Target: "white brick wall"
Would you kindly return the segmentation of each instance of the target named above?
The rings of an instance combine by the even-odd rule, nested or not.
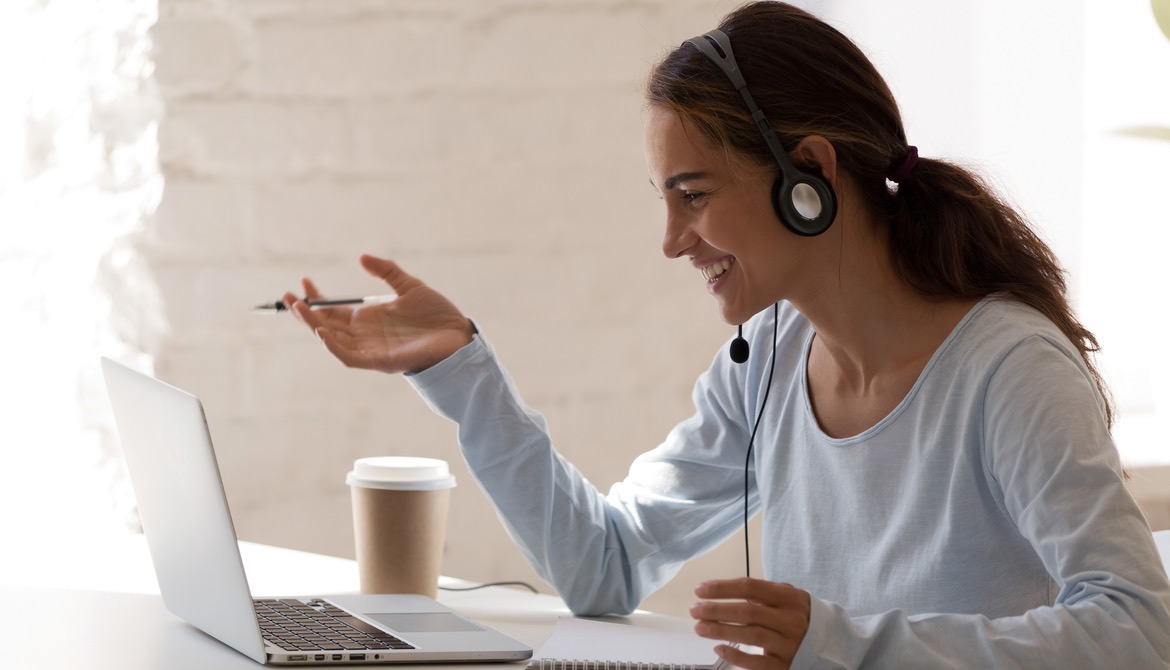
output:
[[[158,132],[166,191],[139,252],[155,276],[165,303],[165,329],[154,347],[157,374],[200,393],[205,402],[241,538],[346,556],[353,554],[345,475],[353,458],[375,454],[430,454],[451,460],[458,476],[444,570],[473,579],[534,578],[460,462],[453,426],[431,414],[402,379],[344,369],[289,318],[253,316],[250,306],[276,298],[307,273],[333,294],[370,294],[383,290],[355,264],[363,251],[391,256],[448,294],[482,325],[530,403],[546,414],[560,449],[603,489],[623,475],[631,459],[689,413],[689,387],[731,330],[722,324],[692,269],[661,257],[662,208],[648,183],[642,154],[640,85],[648,67],[667,46],[710,28],[725,9],[712,0],[421,2],[247,2],[161,0],[155,39],[156,74],[166,111]],[[693,569],[703,574],[731,574],[742,562],[738,543]],[[695,577],[683,577],[678,593],[659,596],[660,608],[688,602]]]

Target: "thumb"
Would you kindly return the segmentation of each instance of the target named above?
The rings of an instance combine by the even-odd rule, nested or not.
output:
[[[386,281],[395,292],[400,295],[409,290],[423,285],[420,280],[402,270],[394,261],[369,255],[362,255],[359,261],[363,268],[369,273]]]

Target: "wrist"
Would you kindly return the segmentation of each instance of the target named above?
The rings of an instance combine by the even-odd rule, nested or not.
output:
[[[479,330],[471,319],[465,319],[462,327],[447,329],[436,333],[437,337],[428,348],[429,355],[418,361],[416,365],[405,371],[406,375],[414,375],[424,372],[450,358],[473,342]]]

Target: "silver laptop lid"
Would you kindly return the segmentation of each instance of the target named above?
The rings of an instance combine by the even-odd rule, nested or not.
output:
[[[139,511],[165,606],[174,614],[262,664],[266,656],[212,444],[203,408],[197,397],[103,357],[103,371]]]

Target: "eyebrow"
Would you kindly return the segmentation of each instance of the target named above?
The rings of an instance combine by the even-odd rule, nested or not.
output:
[[[670,190],[675,188],[682,182],[703,178],[709,175],[704,172],[682,172],[665,179],[663,186],[663,190]]]

